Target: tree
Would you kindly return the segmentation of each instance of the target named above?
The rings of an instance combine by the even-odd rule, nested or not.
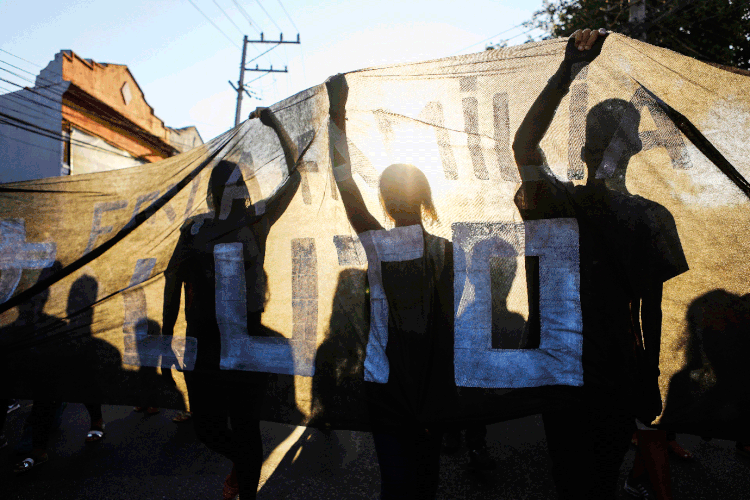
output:
[[[602,27],[661,46],[703,61],[750,70],[750,2],[744,0],[544,0],[543,8],[535,13],[526,26],[538,28],[548,33],[548,38],[570,35],[576,29],[583,27],[597,28]],[[630,7],[642,2],[646,4],[646,18],[640,22],[630,20]]]

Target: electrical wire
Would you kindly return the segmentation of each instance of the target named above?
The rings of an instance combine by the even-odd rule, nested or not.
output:
[[[5,50],[1,49],[0,48],[0,52],[2,52],[10,55],[14,57],[30,64],[39,67],[43,67],[39,65],[22,58]]]
[[[19,115],[27,116],[27,117],[35,119],[41,119],[50,118],[55,119],[62,114],[60,110],[56,110],[57,116],[54,114],[46,113],[40,109],[27,105],[20,101],[25,100],[20,96],[14,95],[13,93],[11,93],[0,96],[0,103],[4,98],[7,100],[13,98],[12,104],[22,107],[31,111],[34,115],[30,114],[27,112],[22,112],[16,109],[0,104],[0,106]],[[42,103],[37,103],[29,99],[25,99],[31,102],[39,105]],[[8,90],[3,87],[0,87],[3,90]]]
[[[505,30],[499,33],[485,39],[479,42],[472,44],[461,49],[450,55],[454,55],[468,49],[486,42],[492,39],[508,32],[517,28],[524,26],[528,22],[526,21]]]
[[[258,34],[260,34],[260,30],[256,27],[257,23],[253,20],[252,19],[242,6],[239,4],[237,0],[232,0],[235,5],[236,5],[240,12],[246,19],[248,23]]]
[[[62,142],[69,142],[73,145],[100,151],[127,158],[137,158],[131,155],[115,152],[101,147],[83,142],[63,135],[63,134],[8,115],[0,112],[0,124],[4,124],[35,134]]]
[[[231,43],[236,47],[241,50],[241,47],[237,44],[220,28],[191,0],[187,0],[190,4],[194,6],[197,11],[206,19]]]
[[[274,25],[278,29],[280,33],[283,31],[279,26],[273,19],[268,12],[262,5],[260,2],[260,0],[256,0],[256,1],[261,8],[263,10]]]
[[[282,9],[287,16],[293,26],[297,32],[298,34],[299,32],[299,30],[289,14],[282,4],[281,0],[278,0],[279,3]]]
[[[4,135],[2,138],[7,139],[27,145],[36,148],[53,153],[58,154],[56,153],[60,153],[60,151],[47,148],[44,147],[38,144],[35,144],[27,142],[18,138],[7,135]]]
[[[153,136],[147,136],[137,130],[133,130],[133,126],[130,122],[120,118],[118,114],[112,112],[102,106],[99,101],[89,97],[86,95],[78,96],[84,103],[90,105],[91,109],[85,108],[74,103],[69,102],[65,105],[74,110],[89,114],[93,111],[95,115],[103,118],[107,118],[111,123],[127,130],[136,137],[141,139],[148,143],[153,142]],[[62,102],[40,93],[31,88],[25,87],[14,82],[1,78],[1,81],[14,85],[48,100],[56,104],[60,104]],[[63,92],[55,92],[51,89],[46,89],[51,93],[62,98]],[[49,108],[56,111],[56,108]]]
[[[89,106],[88,108],[83,107],[71,102],[65,102],[67,107],[80,112],[93,115],[108,120],[113,126],[118,127],[129,135],[144,142],[148,148],[153,149],[155,152],[162,148],[158,145],[154,144],[154,138],[163,142],[160,138],[150,135],[146,135],[135,129],[131,123],[122,119],[117,114],[110,111],[96,100],[84,95],[85,96],[78,96],[83,102]],[[2,81],[18,86],[27,91],[49,100],[57,105],[61,105],[61,100],[57,100],[28,88],[1,78]],[[30,100],[29,101],[37,105],[51,109],[58,113],[58,109]],[[62,107],[59,112],[62,118]],[[54,95],[62,97],[62,93]],[[167,143],[167,147],[174,147]]]
[[[278,47],[279,47],[280,44],[276,44],[270,48],[252,59],[251,59],[245,63],[248,64],[256,60],[262,56],[266,54],[272,50]]]
[[[225,16],[230,22],[237,30],[241,35],[245,35],[244,34],[237,24],[236,24],[226,12],[218,3],[216,0],[212,0],[213,2]]]
[[[86,95],[79,97],[82,101],[92,107],[96,113],[102,115],[114,124],[127,129],[130,134],[148,143],[153,142],[154,136],[147,136],[133,129],[133,124],[120,118],[117,114],[113,114],[100,106],[99,101]],[[37,95],[59,106],[63,95],[64,91],[45,87],[37,87],[45,90],[49,93],[60,97],[60,100],[54,99],[35,90],[6,79],[0,78],[0,80]],[[61,109],[50,106],[19,94],[4,87],[0,87],[15,99],[26,101],[37,107],[45,108],[60,114]],[[46,67],[23,58],[1,48],[0,51],[33,66],[42,68]],[[65,105],[70,108],[85,113],[91,114],[92,110],[80,106],[74,103],[66,102]],[[39,75],[35,75],[38,79],[52,86],[60,85],[67,82],[67,80],[53,81]],[[5,61],[0,60],[0,62],[33,76],[33,73]],[[27,109],[48,116],[52,116],[39,110],[17,103]],[[62,77],[61,73],[49,69],[50,74]],[[16,111],[17,114],[24,114]],[[207,125],[213,124],[203,123]]]

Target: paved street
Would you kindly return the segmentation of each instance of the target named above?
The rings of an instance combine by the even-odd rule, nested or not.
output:
[[[224,478],[229,471],[231,464],[196,441],[191,423],[175,424],[171,420],[176,411],[166,410],[152,417],[133,412],[131,407],[104,406],[107,436],[100,444],[84,445],[84,439],[89,425],[87,412],[81,404],[71,404],[65,411],[61,428],[52,434],[50,461],[22,476],[14,477],[9,468],[17,457],[12,448],[20,436],[22,424],[30,410],[30,402],[24,401],[21,409],[9,415],[5,431],[11,445],[0,451],[0,461],[5,467],[0,473],[0,496],[1,500],[144,499],[167,500],[219,499]],[[262,500],[277,499],[377,499],[379,492],[379,472],[370,434],[361,432],[338,431],[326,434],[316,430],[263,422],[262,427],[266,456],[258,498]],[[498,471],[481,477],[465,469],[465,455],[443,456],[439,499],[555,499],[554,488],[548,469],[548,461],[541,417],[529,417],[490,426],[488,436],[491,452],[498,462]],[[750,460],[736,455],[732,442],[721,440],[704,441],[694,436],[679,435],[678,440],[696,454],[695,462],[671,461],[676,499],[746,499],[750,497]],[[631,449],[621,469],[622,481],[632,462],[634,453]],[[623,493],[620,498],[633,498]]]

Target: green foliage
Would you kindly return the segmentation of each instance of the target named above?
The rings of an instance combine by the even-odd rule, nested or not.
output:
[[[593,29],[601,27],[633,37],[643,39],[648,42],[701,60],[750,70],[750,0],[646,0],[646,13],[644,21],[640,23],[630,21],[630,4],[637,0],[549,0],[545,0],[542,9],[535,14],[526,26],[539,28],[549,34],[546,38],[568,36],[578,28],[588,27]]]

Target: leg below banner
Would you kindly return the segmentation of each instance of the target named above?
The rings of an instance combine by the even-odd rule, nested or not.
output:
[[[433,500],[437,492],[440,460],[439,454],[442,441],[442,432],[421,430],[389,429],[378,429],[372,432],[381,474],[381,500]]]
[[[548,448],[552,462],[552,473],[560,500],[587,498],[615,499],[620,466],[627,451],[635,424],[634,416],[616,410],[606,403],[599,404],[586,404],[572,409],[568,412],[552,412],[543,414],[543,418]]]

